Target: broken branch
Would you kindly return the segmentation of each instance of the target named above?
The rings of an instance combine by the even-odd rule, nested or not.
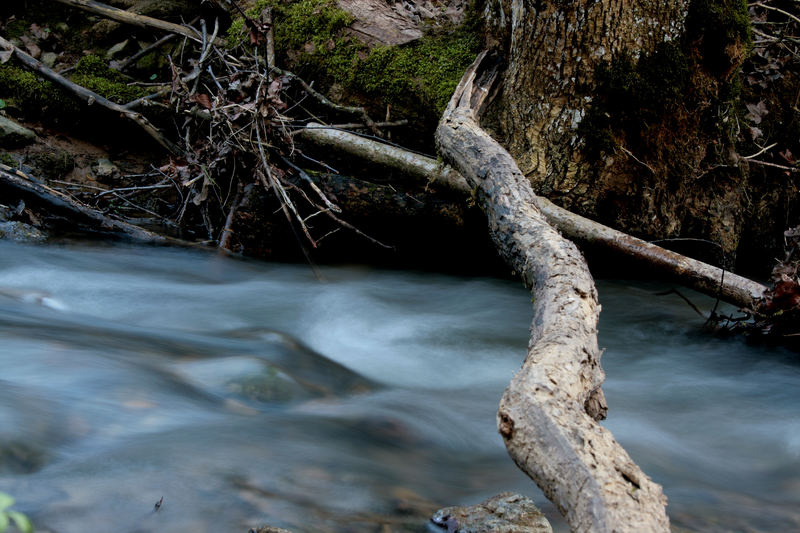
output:
[[[169,22],[123,10],[97,2],[93,0],[55,0],[61,3],[74,7],[123,23],[145,28],[148,27],[172,33],[179,34],[196,41],[201,41],[196,31],[186,26]],[[225,47],[226,42],[218,38],[211,41],[217,46]]]
[[[173,154],[179,154],[180,150],[142,115],[123,106],[115,103],[67,79],[23,51],[2,37],[0,37],[0,47],[13,53],[22,64],[40,74],[47,79],[72,93],[88,105],[97,104],[105,108],[119,113],[137,124],[159,144]]]
[[[441,152],[477,191],[479,203],[489,219],[490,232],[497,248],[510,267],[519,274],[533,294],[533,318],[527,358],[506,389],[498,411],[498,427],[511,457],[542,489],[566,517],[573,532],[669,532],[663,489],[644,474],[607,430],[595,421],[605,417],[606,408],[601,386],[605,376],[600,364],[601,351],[596,343],[599,308],[595,286],[581,253],[549,225],[537,207],[531,186],[510,155],[478,125],[477,120],[494,76],[483,67],[486,53],[481,54],[464,75],[437,128],[436,141]]]

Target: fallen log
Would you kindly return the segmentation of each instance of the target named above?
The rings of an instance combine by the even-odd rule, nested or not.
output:
[[[62,193],[32,179],[23,173],[0,163],[0,191],[4,189],[12,191],[13,195],[24,200],[29,204],[43,204],[50,214],[66,217],[72,226],[82,226],[87,227],[94,231],[119,234],[138,242],[156,244],[167,244],[190,245],[186,242],[156,234],[138,226],[109,217],[97,210],[85,205]]]
[[[535,196],[532,200],[550,224],[570,239],[587,244],[598,245],[638,261],[686,286],[742,308],[753,309],[766,289],[764,285],[711,265],[663,248],[568,211],[539,196]],[[389,168],[398,170],[400,174],[471,195],[474,190],[459,172],[441,161],[349,132],[310,122],[301,132],[301,138],[318,145]]]
[[[186,26],[169,22],[109,6],[93,0],[56,0],[60,3],[81,9],[94,14],[100,15],[115,21],[140,27],[157,29],[165,32],[178,34],[199,42],[201,41],[202,37],[198,32]],[[217,46],[224,47],[227,45],[222,38],[215,38],[212,42]]]
[[[669,532],[663,489],[644,474],[607,430],[595,421],[605,417],[606,406],[600,387],[604,379],[597,339],[598,306],[595,285],[580,251],[550,226],[538,208],[530,183],[507,152],[478,126],[478,117],[494,78],[483,52],[463,76],[437,128],[436,141],[440,152],[476,190],[477,200],[488,217],[491,235],[502,256],[532,290],[534,315],[528,352],[523,366],[508,385],[498,410],[498,427],[511,457],[542,489],[566,517],[573,532]]]

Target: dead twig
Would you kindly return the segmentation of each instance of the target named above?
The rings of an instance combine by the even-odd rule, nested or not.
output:
[[[341,213],[341,208],[331,202],[323,192],[319,188],[310,176],[301,168],[297,166],[283,156],[280,156],[284,163],[293,168],[304,181],[309,184],[309,185],[320,198],[327,208],[337,213]]]
[[[237,184],[237,193],[233,200],[218,242],[218,249],[221,250],[230,251],[230,239],[233,234],[232,228],[237,209],[240,207],[244,194],[244,189],[240,181]]]
[[[359,116],[369,128],[375,130],[375,122],[369,117],[364,108],[360,107],[346,106],[334,103],[322,94],[313,89],[310,85],[297,75],[289,71],[281,69],[273,66],[272,71],[282,76],[284,76],[299,83],[303,90],[322,105],[334,111],[353,116]]]
[[[179,154],[179,149],[142,115],[113,102],[67,79],[43,64],[2,37],[0,37],[0,47],[13,53],[21,63],[28,68],[37,72],[50,81],[68,90],[88,105],[97,104],[112,111],[118,112],[138,125],[159,144],[173,154]]]
[[[100,3],[93,0],[55,0],[61,3],[87,11],[122,23],[129,24],[144,28],[149,27],[172,33],[178,34],[193,40],[199,41],[196,31],[182,25],[164,21],[155,18],[137,14]],[[226,43],[221,39],[216,39],[213,44],[224,47]]]
[[[265,27],[267,28],[266,37],[266,55],[267,67],[271,70],[275,68],[276,64],[274,42],[274,33],[272,17],[272,7],[266,7],[262,12],[261,17]]]
[[[792,173],[800,172],[800,168],[773,163],[754,159],[748,159],[748,163],[764,166],[772,167],[791,172]]]
[[[408,120],[403,119],[403,120],[379,122],[372,123],[375,128],[388,128],[405,126],[409,124]],[[342,124],[333,124],[329,125],[330,128],[346,130],[349,129],[364,129],[370,127],[363,123],[344,123]]]
[[[120,71],[124,71],[143,57],[156,50],[176,37],[177,34],[171,33],[159,39],[153,43],[140,50],[115,67]]]

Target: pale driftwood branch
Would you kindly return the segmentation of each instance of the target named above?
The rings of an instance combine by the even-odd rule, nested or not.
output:
[[[437,128],[436,139],[440,151],[476,190],[478,200],[489,220],[491,235],[502,256],[530,287],[534,299],[531,338],[526,360],[505,391],[498,413],[498,427],[512,458],[523,471],[530,475],[565,515],[573,532],[668,532],[670,524],[665,511],[666,500],[659,485],[649,480],[609,432],[595,421],[605,415],[605,404],[600,387],[604,379],[597,339],[598,306],[595,285],[580,251],[555,230],[535,206],[535,196],[529,182],[509,154],[478,125],[477,118],[493,78],[480,71],[485,54],[481,55],[465,74]],[[480,73],[483,82],[475,81]]]
[[[573,213],[554,204],[545,198],[537,196],[533,200],[548,222],[568,238],[583,243],[601,246],[641,262],[686,286],[740,307],[751,309],[766,289],[764,285],[705,263],[665,249]],[[472,194],[472,188],[456,170],[434,159],[344,131],[312,123],[300,132],[302,138],[316,145],[370,161],[379,165],[398,170],[402,174],[436,185],[440,185],[468,194]]]
[[[274,32],[272,14],[272,7],[267,6],[262,12],[262,21],[267,28],[266,41],[266,60],[268,69],[276,68],[276,60],[274,44]]]
[[[180,150],[172,143],[154,126],[141,114],[109,100],[100,95],[72,82],[26,53],[2,37],[0,37],[0,48],[13,52],[19,61],[28,68],[37,72],[50,81],[69,91],[89,105],[96,104],[108,109],[119,113],[137,124],[158,143],[173,154],[179,154]]]
[[[370,161],[378,165],[394,169],[402,173],[423,181],[435,183],[445,183],[448,187],[461,191],[468,192],[470,187],[461,175],[456,171],[442,162],[404,149],[345,131],[331,126],[327,126],[316,123],[309,123],[305,128],[299,131],[302,138],[312,142],[316,145],[348,154],[352,156]]]
[[[186,26],[169,22],[123,10],[91,0],[55,0],[61,3],[87,11],[119,22],[144,28],[148,27],[171,33],[179,34],[196,41],[200,40],[197,32]],[[223,39],[217,38],[212,41],[214,45],[224,47],[226,44]]]

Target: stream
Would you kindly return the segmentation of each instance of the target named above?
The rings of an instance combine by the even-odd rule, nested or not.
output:
[[[230,259],[202,252],[152,247],[77,243],[36,246],[0,242],[0,490],[16,498],[14,509],[28,514],[40,533],[243,532],[266,523],[300,532],[437,531],[425,521],[438,507],[476,503],[501,491],[516,491],[534,498],[559,532],[568,530],[555,509],[507,456],[493,419],[503,389],[524,358],[531,315],[530,293],[517,281],[353,266],[322,267],[319,281],[308,266]],[[600,332],[609,416],[605,424],[647,474],[665,487],[673,527],[679,531],[800,531],[800,356],[784,350],[748,345],[740,339],[717,339],[701,331],[702,319],[676,295],[656,296],[667,284],[603,280],[597,282],[602,309]],[[711,309],[714,301],[682,289],[703,310]]]

